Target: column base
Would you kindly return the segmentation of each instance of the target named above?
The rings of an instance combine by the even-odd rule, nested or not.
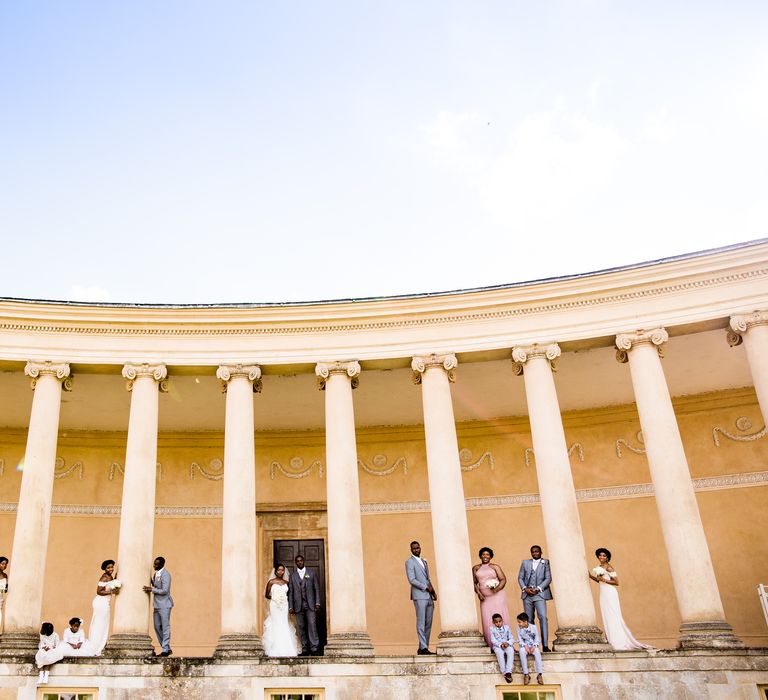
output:
[[[7,632],[0,635],[0,656],[34,656],[37,650],[40,637],[38,633],[33,630],[27,631]]]
[[[259,634],[243,633],[241,634],[228,634],[220,636],[214,653],[214,657],[220,659],[239,659],[259,657],[263,656],[263,647]]]
[[[329,635],[324,651],[325,656],[333,657],[337,658],[342,657],[374,657],[374,649],[369,636],[367,632],[360,632],[358,633],[337,633]]]
[[[477,630],[456,630],[454,631],[444,631],[439,635],[436,650],[438,654],[443,655],[455,656],[470,655],[483,655],[488,654],[488,647],[482,635]]]
[[[678,640],[678,647],[683,650],[696,649],[737,649],[746,647],[744,642],[735,635],[730,624],[722,620],[701,622],[682,623],[680,627],[680,636]]]
[[[129,658],[133,659],[150,657],[154,650],[150,636],[144,633],[116,633],[110,637],[103,653],[105,657],[114,658]]]
[[[581,651],[611,651],[611,648],[607,641],[603,632],[597,626],[587,626],[583,627],[561,627],[556,630],[553,646],[553,650],[560,652]]]

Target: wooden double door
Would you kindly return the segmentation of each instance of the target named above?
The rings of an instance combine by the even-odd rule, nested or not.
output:
[[[305,561],[305,567],[311,571],[317,578],[320,591],[321,608],[317,616],[317,626],[321,649],[326,645],[327,637],[326,573],[324,543],[323,539],[291,540],[282,540],[273,541],[273,559],[275,568],[278,564],[283,564],[290,575],[295,569],[295,557],[301,555]]]

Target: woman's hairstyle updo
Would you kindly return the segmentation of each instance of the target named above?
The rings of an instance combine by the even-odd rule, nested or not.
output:
[[[7,557],[3,556],[0,556],[0,563],[6,563],[9,561]]]
[[[54,631],[54,627],[52,623],[48,622],[43,622],[40,629],[40,634],[44,636],[48,636],[52,635]]]
[[[478,556],[480,556],[480,558],[485,551],[489,554],[490,558],[494,558],[494,553],[492,549],[488,547],[482,547],[479,551]]]
[[[110,565],[114,565],[116,561],[109,559],[104,561],[103,561],[101,565],[101,570],[106,572],[106,568]]]
[[[610,551],[608,549],[604,548],[598,548],[595,552],[595,556],[599,558],[600,554],[603,553],[606,555],[608,561],[610,561],[612,556]]]
[[[282,567],[284,571],[286,570],[286,566],[283,564],[279,562],[277,564],[276,562],[274,569],[276,574],[277,572],[277,570]]]

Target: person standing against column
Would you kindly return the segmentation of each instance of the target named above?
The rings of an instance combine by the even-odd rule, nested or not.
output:
[[[317,629],[316,616],[320,608],[320,594],[318,581],[316,576],[305,568],[305,562],[303,556],[299,555],[295,557],[295,569],[289,579],[289,586],[288,597],[290,614],[295,614],[297,627],[301,641],[302,649],[300,656],[317,655],[319,650],[319,637]]]
[[[142,586],[145,592],[153,594],[153,615],[155,632],[161,647],[161,654],[152,654],[168,658],[172,653],[170,643],[170,614],[174,604],[170,593],[171,585],[171,575],[165,568],[165,558],[161,556],[156,558],[153,563],[154,573],[149,585]]]
[[[410,597],[414,604],[416,615],[416,627],[419,644],[417,655],[431,655],[435,653],[428,649],[434,610],[434,604],[437,600],[437,595],[431,582],[427,562],[421,558],[421,548],[419,542],[414,541],[410,543],[411,557],[405,561],[406,574],[411,587]]]
[[[8,590],[8,576],[5,572],[9,562],[8,558],[4,556],[0,556],[0,634],[3,628],[2,621],[2,617],[5,600]]]
[[[530,548],[531,558],[523,560],[519,571],[518,582],[522,591],[521,596],[525,611],[531,624],[535,624],[535,617],[538,617],[541,633],[543,651],[549,652],[548,641],[548,627],[546,601],[552,599],[552,594],[550,589],[551,579],[550,566],[548,560],[542,558],[542,550],[539,545],[535,545]]]

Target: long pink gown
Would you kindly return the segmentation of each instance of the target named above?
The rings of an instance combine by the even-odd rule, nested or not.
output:
[[[484,637],[489,647],[491,646],[490,633],[490,628],[492,625],[492,615],[496,613],[501,614],[505,625],[510,625],[510,618],[507,600],[506,588],[494,591],[485,585],[487,581],[498,578],[495,570],[489,565],[482,564],[476,571],[475,575],[479,584],[480,592],[485,596],[485,600],[480,602],[480,607],[483,631]]]

